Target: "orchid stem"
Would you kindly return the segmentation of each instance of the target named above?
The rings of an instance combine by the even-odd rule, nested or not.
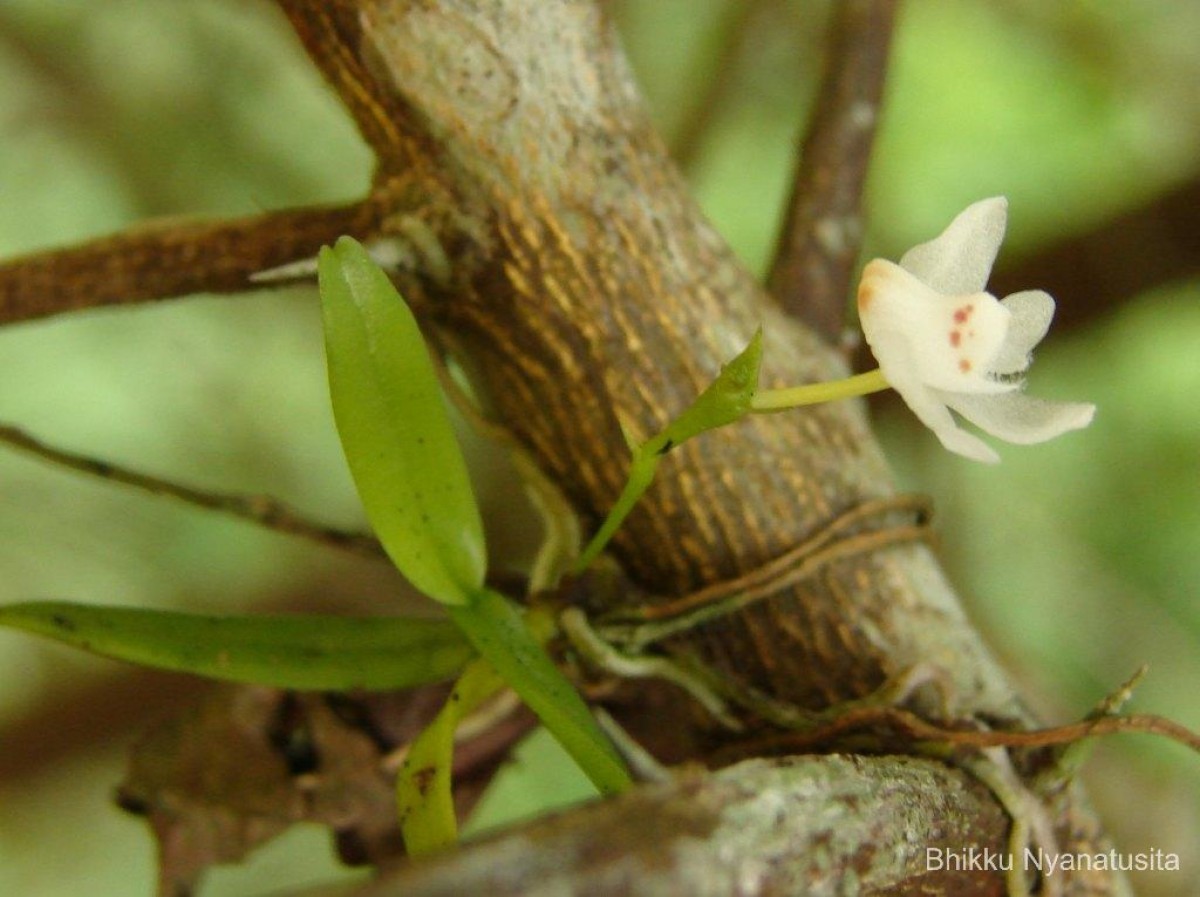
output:
[[[626,517],[651,484],[662,456],[661,452],[652,450],[657,439],[635,451],[627,481],[619,497],[600,528],[581,554],[574,567],[574,572],[579,575],[599,556]]]
[[[604,549],[623,521],[652,483],[659,463],[667,451],[701,430],[672,436],[678,420],[655,437],[635,449],[627,481],[621,494],[598,530],[575,563],[574,573],[582,573]],[[881,371],[877,369],[849,378],[794,387],[758,391],[731,421],[748,413],[768,413],[868,394],[890,388]]]
[[[822,403],[879,392],[891,388],[880,369],[874,370],[843,379],[778,389],[760,390],[751,401],[751,413],[770,413],[796,407]]]

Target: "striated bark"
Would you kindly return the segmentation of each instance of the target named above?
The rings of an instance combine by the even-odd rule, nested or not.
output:
[[[313,255],[318,247],[345,233],[363,233],[379,226],[381,206],[370,201],[342,207],[287,210],[235,220],[182,222],[167,220],[76,246],[7,260],[0,268],[0,324],[29,320],[66,312],[147,301],[199,292],[239,292],[253,287],[249,279],[254,273]]]

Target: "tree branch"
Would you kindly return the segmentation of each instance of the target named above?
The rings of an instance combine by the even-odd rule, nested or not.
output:
[[[877,124],[898,0],[845,0],[834,5],[835,12],[829,35],[826,68],[809,128],[798,153],[788,207],[768,279],[769,290],[785,309],[836,345],[844,330],[851,274],[859,252],[864,231],[861,198]]]
[[[844,372],[842,358],[810,330],[781,315],[700,214],[650,121],[602,7],[589,0],[448,0],[414,4],[390,0],[340,0],[332,7],[317,0],[281,0],[331,84],[355,88],[342,93],[360,122],[375,122],[382,97],[390,96],[391,126],[413,166],[457,205],[435,231],[454,263],[446,283],[431,285],[423,320],[474,372],[482,400],[589,523],[601,519],[625,482],[626,433],[637,439],[656,431],[705,387],[763,324],[768,338],[762,381],[768,385],[829,379]],[[807,709],[870,695],[885,681],[935,656],[948,674],[952,715],[1016,729],[1030,723],[1007,681],[966,621],[927,547],[906,543],[831,565],[810,578],[765,586],[765,600],[676,636],[671,644],[728,680]],[[756,418],[682,446],[613,542],[612,552],[636,587],[607,594],[595,612],[618,611],[622,601],[658,603],[762,569],[852,507],[894,495],[886,467],[858,406],[843,403],[798,414]],[[700,712],[663,734],[663,718],[635,702],[611,711],[636,739],[697,746],[703,753],[742,736],[714,731]],[[1096,832],[1074,799],[1058,813],[1068,844],[1082,845]],[[454,861],[460,876],[473,859],[465,852]]]
[[[315,256],[320,246],[344,234],[365,236],[377,230],[385,207],[377,200],[370,199],[344,206],[289,209],[239,219],[188,222],[160,221],[76,246],[17,257],[0,264],[0,325],[90,308],[152,301],[200,292],[227,293],[254,289],[253,274],[291,262]]]
[[[411,215],[423,195],[426,254],[451,261],[417,310],[430,333],[462,359],[483,401],[589,525],[601,519],[624,484],[628,431],[635,439],[660,430],[764,325],[767,345],[762,380],[767,387],[838,377],[846,366],[825,339],[781,313],[706,222],[652,127],[614,34],[595,0],[277,0],[379,155],[379,187],[406,173]],[[959,774],[921,761],[826,758],[795,762],[805,786],[794,789],[770,775],[787,764],[743,765],[712,780],[645,792],[536,825],[537,837],[488,842],[523,846],[524,859],[468,850],[411,868],[413,888],[424,875],[431,893],[462,893],[501,869],[529,871],[519,890],[575,872],[595,889],[653,893],[657,868],[683,877],[710,857],[746,854],[762,861],[716,882],[769,881],[774,856],[788,869],[825,876],[831,893],[865,878],[900,892],[972,893],[954,882],[929,882],[915,862],[924,843],[962,845],[978,825],[990,840],[1004,821],[983,793],[953,786]],[[946,674],[952,720],[1016,729],[1031,724],[1011,685],[967,621],[928,547],[906,542],[837,561],[804,578],[764,581],[762,601],[674,636],[669,648],[687,653],[731,683],[805,710],[866,696],[902,672],[934,657]],[[612,543],[614,556],[635,587],[599,596],[597,613],[620,610],[628,602],[661,603],[760,571],[855,507],[895,495],[886,464],[857,404],[841,403],[790,415],[755,417],[672,451],[658,481]],[[706,756],[747,736],[720,732],[677,697],[663,706],[639,699],[662,692],[637,685],[631,705],[612,705],[613,714],[637,739],[662,745],[663,755]],[[131,282],[138,266],[126,264],[127,283],[109,297],[222,282],[244,284],[249,274],[313,252],[285,234],[275,235],[293,249],[267,261],[263,248],[250,263],[235,239],[208,242],[232,254],[232,277],[223,257],[196,256],[163,239],[174,266],[197,262],[215,272],[168,276],[149,270],[147,287]],[[1076,794],[1054,809],[1066,849],[1095,845],[1096,828]],[[104,290],[104,260],[92,244],[88,276],[63,285],[85,295],[59,295],[43,313],[93,304],[88,291]],[[776,798],[789,822],[816,808],[843,822],[805,840],[805,825],[779,838]],[[809,228],[818,239],[832,208],[856,216],[862,170],[853,180],[854,203],[827,201]],[[860,132],[878,105],[868,117],[840,104],[846,141],[866,155]],[[1066,877],[1075,893],[1111,893],[1118,880]],[[891,3],[847,0],[856,11],[890,13]],[[812,191],[835,171],[812,164]],[[816,150],[808,158],[865,166]],[[992,875],[978,893],[997,893],[1002,879]],[[914,709],[938,707],[930,696],[917,694]],[[976,798],[989,808],[962,819]],[[800,802],[820,784],[824,800]],[[751,735],[768,728],[762,720],[748,720]],[[923,827],[912,811],[931,814]]]
[[[463,894],[487,894],[496,897],[560,897],[567,895],[685,894],[696,897],[736,894],[844,895],[850,869],[860,894],[937,893],[963,895],[1003,894],[1001,883],[989,872],[930,872],[925,850],[1005,849],[1005,819],[986,790],[965,774],[936,763],[912,759],[830,756],[748,761],[715,774],[686,773],[670,783],[645,787],[616,800],[597,803],[496,836],[457,852],[406,866],[351,894],[355,897],[456,897]]]
[[[1000,268],[992,278],[992,290],[1000,296],[1037,285],[1056,298],[1055,330],[1085,326],[1149,289],[1200,276],[1200,179],[1179,185],[1088,230],[1053,243],[1007,267]]]

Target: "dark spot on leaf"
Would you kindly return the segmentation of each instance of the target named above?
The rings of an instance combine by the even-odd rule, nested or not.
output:
[[[412,778],[419,794],[423,797],[425,797],[436,776],[436,766],[431,765],[422,768],[413,774]]]
[[[50,619],[53,625],[59,629],[68,632],[73,632],[77,631],[78,627],[76,623],[68,617],[60,614],[53,614]]]
[[[665,442],[662,447],[660,447],[656,453],[658,456],[662,456],[666,454],[675,447],[674,439],[668,438]]]

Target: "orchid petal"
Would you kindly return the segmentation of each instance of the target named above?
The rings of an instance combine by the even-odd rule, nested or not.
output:
[[[973,460],[985,463],[999,463],[1000,457],[996,452],[979,438],[960,428],[936,391],[922,387],[904,392],[897,390],[913,412],[937,437],[943,446],[950,451]]]
[[[956,217],[939,236],[908,251],[900,260],[900,265],[937,292],[950,295],[972,294],[983,291],[1005,233],[1007,214],[1007,200],[1003,197],[995,197],[974,203]]]
[[[990,372],[1003,375],[1022,374],[1030,367],[1032,349],[1043,339],[1049,328],[1055,309],[1054,299],[1042,290],[1031,290],[1013,294],[1000,301],[1012,314],[1007,337],[999,352],[989,366]]]
[[[978,462],[992,464],[999,463],[1000,457],[993,449],[977,437],[954,424],[948,427],[938,428],[931,428],[945,449],[956,454]]]
[[[945,401],[937,391],[930,389],[915,375],[909,348],[904,342],[885,340],[883,353],[889,357],[890,365],[885,367],[881,358],[881,368],[895,372],[887,377],[890,384],[921,422],[934,432],[945,448],[963,456],[986,463],[999,462],[999,456],[981,440],[960,428],[949,411]],[[878,360],[880,350],[873,348]]]
[[[1092,421],[1096,410],[1094,405],[1087,403],[1057,402],[1030,397],[1018,391],[1004,395],[983,397],[963,394],[944,394],[943,399],[948,406],[984,431],[1003,440],[1017,444],[1032,444],[1046,441],[1070,431],[1088,426]]]

